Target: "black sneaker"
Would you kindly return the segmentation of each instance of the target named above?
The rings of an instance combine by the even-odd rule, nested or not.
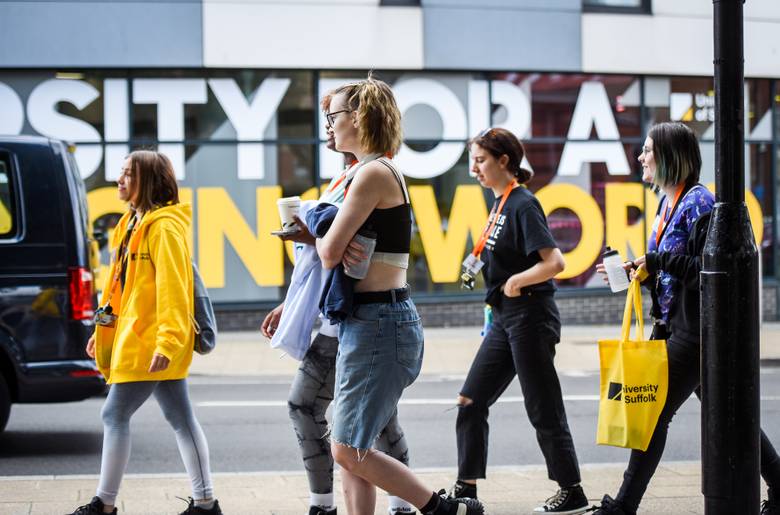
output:
[[[319,506],[310,506],[310,511],[309,509],[308,515],[337,515],[337,510],[335,507],[330,510],[326,510]]]
[[[451,498],[447,497],[445,490],[441,489],[438,493],[441,499],[441,505],[445,506],[449,514],[456,515],[484,515],[485,512],[483,504],[479,500],[470,498]]]
[[[188,508],[179,515],[222,515],[221,509],[217,500],[214,500],[214,504],[211,509],[208,509],[201,507],[195,505],[194,499],[188,498]]]
[[[597,507],[593,515],[635,515],[635,513],[626,510],[616,501],[608,495],[604,495],[604,496],[599,507]]]
[[[768,499],[762,502],[760,515],[780,515],[780,501],[779,503],[775,496],[772,488],[771,487],[768,491]]]
[[[104,515],[104,504],[99,497],[95,496],[90,503],[79,507],[70,515]],[[114,508],[110,515],[117,515],[117,508]]]
[[[575,515],[583,513],[590,507],[581,485],[559,489],[555,495],[547,499],[544,504],[534,509],[532,513],[552,513],[562,515]]]
[[[476,485],[465,483],[457,479],[446,495],[448,499],[465,498],[477,499],[477,489]]]

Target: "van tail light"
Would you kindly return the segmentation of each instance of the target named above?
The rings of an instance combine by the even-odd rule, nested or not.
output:
[[[98,370],[76,370],[69,373],[70,377],[78,378],[89,377],[97,377],[102,375]]]
[[[93,297],[93,276],[91,272],[85,268],[78,268],[74,267],[69,269],[69,297],[71,308],[71,319],[76,320],[91,320],[94,314]]]

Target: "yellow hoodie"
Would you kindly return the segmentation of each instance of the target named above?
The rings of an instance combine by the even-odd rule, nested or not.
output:
[[[192,266],[186,236],[191,220],[191,205],[182,203],[159,208],[144,215],[129,240],[126,276],[124,288],[114,278],[119,265],[116,254],[133,214],[129,211],[118,222],[111,241],[111,264],[99,305],[104,307],[112,284],[115,289],[110,301],[114,315],[119,315],[114,327],[96,326],[96,364],[109,384],[140,381],[177,380],[187,377],[193,354],[194,334],[190,319],[194,309]],[[167,369],[153,373],[148,372],[154,353],[162,354],[171,361]]]

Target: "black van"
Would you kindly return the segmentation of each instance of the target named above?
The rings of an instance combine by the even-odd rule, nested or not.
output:
[[[63,142],[39,137],[2,137],[0,141],[0,432],[5,428],[12,403],[42,403],[76,401],[101,393],[105,388],[105,381],[85,352],[85,345],[93,330],[92,321],[94,305],[93,270],[97,257],[97,248],[89,232],[86,192],[73,155],[73,148]]]

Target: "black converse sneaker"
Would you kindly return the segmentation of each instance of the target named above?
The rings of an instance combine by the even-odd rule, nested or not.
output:
[[[485,512],[483,504],[477,499],[465,498],[450,498],[446,496],[445,490],[439,490],[439,495],[441,499],[440,504],[440,508],[445,508],[440,513],[447,513],[449,515],[484,515]],[[439,513],[441,511],[437,511],[434,513]]]
[[[81,506],[74,511],[71,515],[104,515],[104,504],[99,497],[95,496],[90,503],[85,505]],[[118,509],[114,508],[110,515],[116,515]]]
[[[476,485],[469,484],[461,481],[457,479],[446,495],[448,499],[465,498],[477,499],[477,489]]]
[[[635,513],[626,510],[616,501],[608,495],[604,495],[599,507],[597,507],[593,515],[635,515]]]
[[[327,510],[319,506],[310,506],[310,509],[308,515],[337,515],[337,508],[333,508],[329,510]]]
[[[179,515],[222,515],[221,509],[217,500],[215,498],[213,506],[209,509],[201,507],[195,505],[194,499],[188,498],[188,508]]]
[[[560,515],[575,515],[583,513],[590,507],[581,485],[559,489],[555,495],[547,499],[544,504],[532,510],[534,514],[543,513],[552,513]]]

